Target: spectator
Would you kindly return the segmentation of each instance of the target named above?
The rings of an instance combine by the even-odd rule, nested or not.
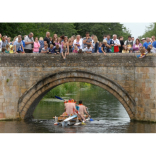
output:
[[[150,45],[151,44],[150,39],[148,36],[146,39],[146,42],[144,42],[143,46],[146,50],[149,44]]]
[[[66,45],[63,46],[62,55],[63,59],[66,59],[66,56],[68,52],[66,46]]]
[[[50,32],[46,32],[46,37],[44,39],[44,43],[47,43],[49,48],[50,46]]]
[[[83,51],[87,53],[87,54],[91,54],[92,53],[92,49],[90,45],[88,44],[87,46]],[[85,40],[87,40],[86,38]]]
[[[49,53],[49,51],[48,44],[46,42],[44,45],[44,48],[42,48],[41,53]]]
[[[43,37],[40,37],[39,40],[40,45],[39,52],[40,54],[41,51],[43,47],[44,49],[44,44]]]
[[[24,50],[22,40],[22,38],[20,37],[18,37],[18,41],[15,41],[13,47],[14,45],[14,52],[17,53],[25,53],[25,51],[23,50],[22,52],[21,47]]]
[[[24,38],[25,45],[25,49],[24,47],[26,53],[32,53],[33,51],[33,43],[34,45],[33,33],[30,33],[29,35]],[[19,40],[19,37],[18,38]]]
[[[2,41],[2,36],[0,32],[0,41]]]
[[[3,47],[2,50],[2,54],[6,53],[5,52],[5,49],[7,48]]]
[[[14,38],[12,42],[13,45],[16,40],[17,36],[15,37]]]
[[[135,53],[139,52],[139,50],[142,45],[140,42],[140,41],[137,37],[135,44],[133,46],[133,52]]]
[[[18,37],[23,37],[20,35],[18,35],[16,39],[16,41],[18,41]]]
[[[124,46],[122,52],[123,53],[129,53],[129,51],[127,47],[128,46]]]
[[[86,49],[88,44],[89,45],[91,46],[92,42],[92,40],[90,36],[89,37],[89,32],[86,32],[86,37],[83,38],[83,44],[85,49]],[[91,48],[91,47],[90,46],[90,48]]]
[[[10,49],[9,53],[14,53],[13,49],[13,45],[10,45]]]
[[[55,53],[54,49],[55,49],[54,45],[52,44],[50,44],[49,53],[53,54],[54,53]]]
[[[92,49],[92,52],[95,53],[99,53],[99,45],[97,36],[94,35],[93,39],[94,45],[94,49]]]
[[[152,40],[152,44],[155,40],[155,36],[152,36],[151,38]]]
[[[82,49],[82,40],[80,39],[80,35],[77,35],[75,41],[74,39],[73,45],[78,47],[78,49]]]
[[[2,39],[2,49],[4,47],[5,48],[7,44],[6,37],[7,36],[3,36]]]
[[[99,53],[103,53],[102,52],[101,48],[102,44],[103,43],[99,42]]]
[[[33,47],[33,53],[39,53],[40,44],[38,40],[38,37],[35,38],[34,47],[33,45],[34,49]]]
[[[108,45],[107,40],[104,39],[103,42],[101,49],[105,56],[107,52],[108,54],[110,50],[109,51],[110,47],[110,45]]]
[[[114,46],[114,41],[111,39],[109,38],[112,37],[108,34],[105,39],[106,39],[107,43],[107,45],[109,45],[108,49],[109,47],[108,52],[112,52],[111,47]]]
[[[55,45],[59,45],[60,49],[61,47],[61,38],[60,37],[56,39],[58,40],[56,41]]]
[[[124,43],[125,47],[126,45],[129,51],[133,46],[133,42],[131,36],[128,36],[128,41],[127,39]]]
[[[156,48],[155,48],[151,45],[150,44],[147,48],[148,53],[156,53]]]
[[[50,41],[50,44],[52,44],[52,37],[49,37]]]
[[[117,38],[117,35],[115,34],[113,35],[114,47],[114,53],[118,53],[119,52],[119,48],[121,45],[120,46],[120,42]]]
[[[68,56],[69,52],[69,46],[67,36],[66,37],[65,35],[64,40],[62,43],[62,52],[63,50],[64,45],[65,46],[67,50],[67,51],[65,55],[65,52],[64,54],[64,58],[63,56],[64,60],[66,58],[66,54],[67,54]]]
[[[135,43],[134,36],[133,38],[132,36],[133,46]]]
[[[141,40],[143,43],[143,45],[146,41],[145,37],[144,39],[143,37]]]
[[[0,53],[2,50],[2,40],[0,40]]]
[[[61,49],[58,44],[57,44],[54,50],[55,54],[59,54],[61,51]]]
[[[7,43],[10,45],[12,45],[12,42],[9,41],[11,41],[11,37],[8,37],[7,39]]]
[[[69,48],[69,53],[72,53],[73,49],[72,51],[73,47],[73,44],[71,39],[68,40]]]
[[[108,35],[104,35],[103,38],[103,40],[106,40],[107,36]]]
[[[153,41],[152,45],[155,49],[156,47],[156,41]]]
[[[123,36],[121,36],[119,37],[120,45],[121,45],[119,49],[119,53],[123,53],[122,52],[124,45]]]
[[[73,53],[78,53],[78,48],[75,44],[74,48]]]
[[[8,53],[9,54],[10,49],[10,45],[8,43],[6,46],[5,53]]]
[[[52,43],[55,47],[57,45],[55,44],[57,40],[57,34],[54,34],[53,36]]]

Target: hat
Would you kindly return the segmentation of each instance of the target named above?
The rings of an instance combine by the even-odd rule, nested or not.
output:
[[[142,38],[141,41],[143,40],[147,40],[144,38]]]
[[[103,39],[105,40],[102,41],[107,43],[107,40]]]

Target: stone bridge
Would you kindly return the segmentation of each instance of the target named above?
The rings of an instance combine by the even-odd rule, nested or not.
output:
[[[116,97],[124,107],[128,114],[131,120],[148,121],[156,121],[156,74],[156,55],[150,54],[146,57],[142,59],[136,58],[136,54],[108,54],[105,56],[102,54],[70,54],[65,61],[62,59],[61,55],[41,54],[19,54],[13,55],[4,54],[0,56],[0,120],[21,119],[26,119],[32,116],[33,111],[43,96],[53,88],[61,84],[68,82],[85,82],[93,84],[102,88],[108,91]]]

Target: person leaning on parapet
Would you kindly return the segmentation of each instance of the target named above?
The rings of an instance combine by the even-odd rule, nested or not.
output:
[[[145,40],[147,39],[143,38],[141,40],[143,44],[147,41]]]
[[[126,45],[129,51],[133,46],[133,41],[131,37],[132,36],[128,36],[128,41],[127,39],[124,43],[125,47]]]
[[[86,32],[86,37],[83,38],[83,44],[84,46],[83,45],[84,49],[88,46],[87,45],[91,46],[92,42],[92,40],[90,36],[89,37],[89,32]]]
[[[119,53],[119,48],[121,45],[120,46],[120,42],[117,38],[117,35],[115,34],[113,35],[114,47],[114,53]]]
[[[143,47],[147,50],[148,45],[150,45],[151,44],[150,39],[148,36],[146,39],[146,42],[144,42]]]
[[[114,46],[114,41],[109,37],[112,37],[108,34],[105,39],[107,42],[108,53],[112,52],[111,49],[112,46]],[[103,39],[103,41],[104,41],[104,40]]]
[[[23,43],[22,42],[22,38],[20,37],[18,37],[18,41],[15,41],[13,45],[14,47],[14,53],[25,53],[24,50]],[[22,50],[23,48],[23,52]]]
[[[33,43],[34,45],[33,33],[30,33],[29,35],[24,38],[25,45],[25,49],[24,47],[26,53],[33,53]]]

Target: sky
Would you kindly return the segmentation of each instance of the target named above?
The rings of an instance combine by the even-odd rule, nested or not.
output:
[[[146,29],[146,27],[150,25],[152,23],[127,23],[119,22],[123,24],[124,24],[125,27],[130,30],[131,33],[133,37],[137,38],[139,36],[143,35]]]

